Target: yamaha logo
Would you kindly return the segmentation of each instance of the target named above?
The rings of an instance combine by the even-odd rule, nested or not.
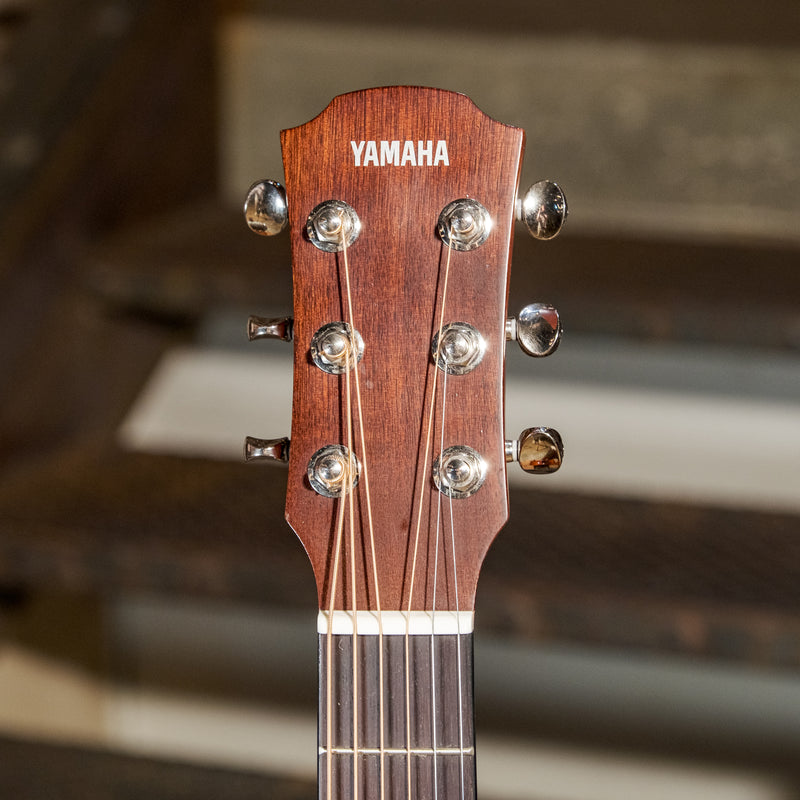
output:
[[[381,166],[449,166],[449,158],[446,140],[439,140],[435,142],[431,140],[404,141],[396,140],[368,140],[358,142],[354,141],[350,142],[356,167]]]

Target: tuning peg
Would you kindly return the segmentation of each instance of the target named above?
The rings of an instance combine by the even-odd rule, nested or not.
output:
[[[557,349],[560,342],[562,330],[558,312],[551,304],[536,303],[525,306],[516,317],[509,317],[506,322],[506,340],[516,340],[523,351],[527,354],[534,357],[542,357],[550,355]]]
[[[547,180],[542,180],[532,185],[521,199],[517,199],[517,218],[525,224],[530,234],[536,239],[545,240],[554,238],[560,231],[568,215],[568,208],[565,195],[557,183]]]
[[[270,338],[279,339],[288,342],[292,340],[293,334],[293,317],[268,318],[252,315],[248,318],[247,327],[247,334],[248,340],[252,341],[257,339]]]
[[[244,206],[244,213],[247,224],[252,231],[260,235],[271,236],[278,234],[286,227],[288,216],[286,193],[284,187],[276,181],[264,180],[253,184],[247,194]]]
[[[289,452],[290,442],[289,438],[285,437],[273,439],[262,439],[248,436],[245,440],[244,447],[244,459],[248,462],[258,460],[271,460],[283,462],[287,462],[289,458]]]
[[[564,452],[563,443],[560,435],[555,429],[544,427],[536,427],[523,430],[518,440],[506,440],[505,445],[506,462],[518,461],[524,471],[537,474],[548,474],[557,471],[560,467],[563,460]]]

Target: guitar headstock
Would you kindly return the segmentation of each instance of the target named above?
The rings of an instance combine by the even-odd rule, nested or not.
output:
[[[506,460],[517,460],[530,472],[552,472],[559,466],[564,452],[558,434],[547,428],[528,428],[518,441],[505,442],[503,426],[504,356],[507,339],[516,338],[530,355],[547,355],[556,348],[560,334],[558,315],[550,305],[528,306],[515,320],[505,317],[514,219],[519,215],[538,238],[554,237],[566,217],[566,202],[556,183],[540,182],[518,203],[517,190],[525,132],[490,119],[462,94],[417,87],[387,87],[340,95],[314,120],[281,133],[287,190],[272,181],[253,185],[244,210],[252,230],[269,235],[290,226],[294,295],[294,320],[250,320],[249,336],[294,339],[294,387],[291,441],[247,439],[247,457],[289,458],[286,517],[307,550],[317,581],[320,609],[472,610],[479,569],[489,545],[508,517]]]

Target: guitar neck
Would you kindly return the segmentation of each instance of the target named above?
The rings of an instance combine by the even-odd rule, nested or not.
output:
[[[473,716],[472,613],[382,612],[379,623],[377,614],[360,613],[354,627],[352,615],[335,611],[333,625],[328,625],[328,615],[320,614],[319,639],[320,656],[319,761],[319,800],[378,800],[382,798],[436,797],[440,800],[475,800],[475,770]]]

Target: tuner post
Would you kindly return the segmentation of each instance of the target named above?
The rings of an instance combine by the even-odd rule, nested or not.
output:
[[[457,251],[473,251],[485,243],[493,227],[493,221],[487,209],[477,200],[470,198],[462,198],[451,202],[442,209],[437,222],[437,229],[440,237],[444,244]]]
[[[431,345],[431,353],[439,369],[454,375],[462,375],[471,371],[480,364],[486,351],[486,341],[478,330],[467,322],[454,322],[443,326],[434,336]]]
[[[564,452],[563,442],[559,433],[554,429],[546,427],[536,427],[526,429],[522,432],[517,440],[505,440],[505,456],[507,462],[517,461],[522,469],[526,472],[534,474],[550,474],[557,471],[563,462]]]
[[[361,221],[355,209],[346,202],[338,200],[329,200],[321,203],[312,210],[307,219],[306,226],[306,234],[309,241],[316,247],[324,252],[339,252],[353,245],[361,231]]]
[[[337,498],[347,494],[357,486],[361,470],[361,465],[355,454],[343,445],[336,444],[326,446],[318,450],[312,455],[307,467],[307,475],[311,488],[323,497],[332,498]]]
[[[434,461],[432,474],[435,485],[441,493],[451,498],[459,499],[469,497],[476,493],[484,483],[487,473],[487,465],[480,453],[466,445],[455,445],[444,450]]]
[[[315,365],[325,372],[338,375],[354,369],[361,360],[364,354],[364,342],[359,332],[355,330],[346,322],[336,321],[324,325],[314,333],[311,341],[310,354]]]

